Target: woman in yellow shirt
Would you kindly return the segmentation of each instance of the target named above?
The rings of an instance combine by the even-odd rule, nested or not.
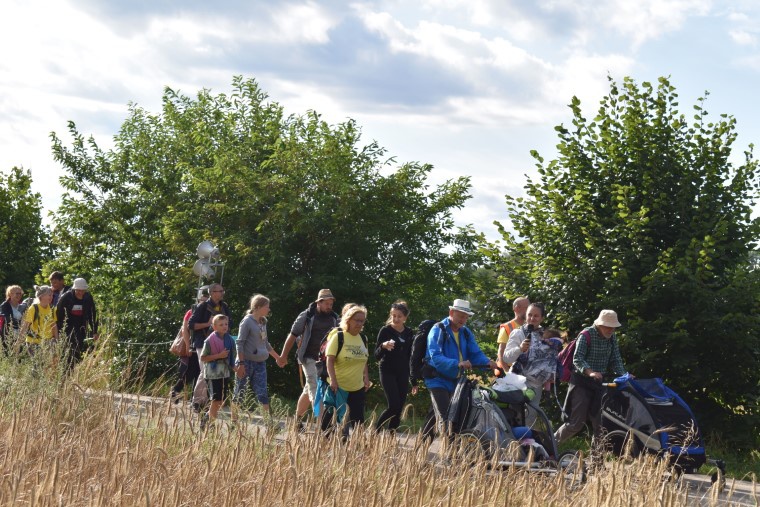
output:
[[[58,333],[54,308],[51,304],[53,297],[53,292],[50,286],[35,286],[36,296],[35,301],[26,311],[21,325],[20,334],[26,337],[27,347],[30,355],[34,355],[41,345],[50,343],[50,340],[57,339]]]
[[[328,341],[326,351],[326,362],[330,389],[337,399],[342,399],[345,393],[347,406],[349,413],[349,419],[343,430],[343,438],[347,437],[351,427],[364,422],[364,412],[366,393],[370,386],[368,370],[368,350],[366,341],[361,334],[367,315],[367,308],[358,304],[347,309],[342,316],[340,327],[332,330],[328,335]],[[339,334],[343,335],[343,345],[339,346]]]

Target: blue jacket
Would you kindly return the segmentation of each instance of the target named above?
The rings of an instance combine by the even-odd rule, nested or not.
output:
[[[456,379],[459,374],[459,351],[450,326],[450,321],[448,317],[440,321],[444,326],[448,336],[444,337],[442,331],[438,325],[433,326],[428,334],[426,358],[428,364],[435,368],[439,375],[434,378],[424,378],[427,389],[436,388],[443,388],[451,392],[455,391]],[[468,360],[474,365],[489,365],[489,360],[479,347],[471,330],[465,326],[459,329],[460,346],[463,360]]]

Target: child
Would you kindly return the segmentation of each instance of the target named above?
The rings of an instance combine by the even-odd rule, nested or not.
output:
[[[236,372],[241,366],[235,366],[235,359],[237,355],[235,342],[229,334],[229,320],[227,316],[219,314],[215,316],[212,321],[213,331],[205,340],[201,355],[201,360],[204,364],[204,373],[209,385],[209,396],[212,401],[209,412],[201,417],[201,430],[205,429],[206,422],[216,420],[218,412],[222,405],[230,385],[232,385],[231,372]]]
[[[555,357],[562,350],[564,343],[562,334],[558,329],[547,328],[542,335],[542,341],[548,345],[555,351]],[[544,390],[549,392],[551,385],[556,379],[552,378],[544,383]]]

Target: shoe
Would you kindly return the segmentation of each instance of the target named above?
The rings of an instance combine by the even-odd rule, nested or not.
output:
[[[205,413],[201,415],[200,422],[200,430],[203,431],[205,430],[208,424],[209,418],[209,417],[208,413]]]
[[[201,413],[201,406],[199,403],[195,402],[192,403],[192,408],[194,413],[199,414]]]
[[[172,391],[170,397],[172,403],[176,405],[177,404],[178,404],[181,398],[181,394],[176,392]]]

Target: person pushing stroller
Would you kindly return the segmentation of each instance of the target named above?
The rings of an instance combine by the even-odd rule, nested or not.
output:
[[[497,367],[496,362],[487,358],[478,345],[472,332],[466,325],[468,319],[475,313],[471,311],[469,301],[456,299],[449,308],[449,316],[432,327],[428,337],[426,360],[429,365],[436,370],[436,376],[423,379],[430,392],[436,420],[436,425],[439,432],[448,432],[448,407],[456,385],[456,380],[459,375],[460,369],[468,369],[477,366],[487,366],[492,369]]]
[[[616,329],[621,326],[615,311],[607,309],[601,311],[593,326],[585,328],[577,337],[573,359],[573,370],[565,404],[565,411],[569,411],[569,419],[554,433],[558,445],[575,435],[583,428],[587,420],[591,418],[594,440],[598,441],[601,434],[601,403],[603,391],[602,380],[605,373],[609,370],[619,376],[625,375],[626,371],[615,334]]]

